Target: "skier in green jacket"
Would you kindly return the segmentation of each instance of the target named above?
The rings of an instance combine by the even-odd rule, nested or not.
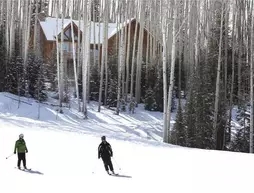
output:
[[[20,170],[20,166],[22,160],[24,169],[27,169],[26,164],[26,153],[28,153],[28,151],[25,140],[24,141],[24,136],[25,135],[21,134],[19,135],[19,139],[16,141],[14,151],[14,153],[15,155],[17,151],[18,155],[18,161],[17,165]]]

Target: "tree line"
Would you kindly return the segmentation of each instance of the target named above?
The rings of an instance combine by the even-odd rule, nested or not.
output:
[[[78,36],[78,55],[73,54],[74,88],[80,111],[87,117],[87,104],[91,100],[98,100],[98,112],[102,105],[114,108],[116,114],[140,103],[144,103],[146,110],[163,112],[163,142],[190,147],[248,152],[253,152],[253,14],[253,2],[246,0],[157,0],[150,1],[142,0],[74,0],[46,0],[6,1],[0,0],[0,7],[0,65],[1,71],[0,90],[33,97],[41,100],[46,98],[45,91],[45,82],[51,82],[51,89],[58,92],[59,106],[60,111],[64,102],[68,101],[68,81],[64,70],[63,47],[58,46],[54,53],[54,59],[49,65],[38,55],[37,16],[43,12],[62,21],[66,18],[80,21],[79,26],[82,30],[82,42]],[[111,22],[117,23],[118,28],[123,23],[134,18],[137,20],[133,37],[130,35],[131,27],[119,31],[115,47],[117,51],[114,55],[109,55],[107,50],[108,44],[108,27]],[[99,33],[105,35],[100,47],[92,47],[102,53],[97,61],[94,54],[90,54],[90,31],[94,27],[90,22],[97,22],[105,26]],[[244,118],[243,127],[237,130],[232,131],[232,112],[235,105],[239,109],[237,118],[240,122]],[[176,124],[172,123],[171,119],[173,110],[177,111]],[[56,39],[57,45],[63,41],[63,28],[60,37]],[[33,47],[30,46],[31,33],[35,43]],[[146,38],[146,47],[144,47],[144,38]],[[72,25],[72,36],[74,36]]]

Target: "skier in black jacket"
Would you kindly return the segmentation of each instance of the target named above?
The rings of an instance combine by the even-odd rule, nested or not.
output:
[[[102,142],[100,144],[98,148],[98,159],[102,158],[104,164],[105,170],[106,170],[108,174],[110,174],[109,171],[109,167],[111,171],[115,175],[111,159],[112,155],[113,157],[113,152],[110,144],[106,141],[106,137],[104,136],[101,137]]]

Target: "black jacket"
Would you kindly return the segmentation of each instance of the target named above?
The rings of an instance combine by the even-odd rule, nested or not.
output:
[[[98,148],[98,158],[102,157],[102,159],[106,159],[111,157],[113,156],[113,152],[111,146],[108,142],[105,143],[101,142]]]

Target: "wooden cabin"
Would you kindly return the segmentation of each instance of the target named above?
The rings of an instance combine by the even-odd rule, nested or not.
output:
[[[73,50],[71,32],[71,21],[73,24],[74,33],[75,49],[76,55],[77,57],[78,43],[78,33],[80,33],[80,40],[82,44],[82,36],[83,26],[82,21],[73,20],[69,19],[64,19],[63,24],[61,18],[47,17],[45,15],[39,14],[38,18],[37,33],[36,49],[38,54],[43,57],[43,58],[46,63],[50,63],[55,56],[56,52],[56,38],[58,37],[59,46],[61,46],[61,30],[63,25],[64,37],[63,45],[64,55],[64,61],[67,72],[68,78],[72,79],[74,77],[73,68]],[[108,23],[108,53],[109,57],[116,54],[118,50],[116,45],[119,41],[119,34],[121,30],[127,30],[131,27],[130,41],[131,53],[132,49],[135,35],[136,19],[131,19],[119,25],[116,23]],[[98,51],[99,45],[102,49],[104,26],[102,23],[91,22],[90,31],[90,41],[91,57],[95,56],[94,55],[94,50],[93,48],[95,44],[95,52],[96,58],[93,58],[99,62],[99,56],[102,54]],[[151,35],[146,29],[144,29],[143,42],[143,58],[147,53],[147,44],[148,36]],[[33,33],[32,31],[31,40],[31,47],[34,47],[33,37]],[[125,38],[125,46],[127,47],[128,42],[128,38]],[[137,24],[138,27],[137,36],[138,37],[139,33],[140,26],[141,25]],[[137,38],[136,47],[138,44],[138,38]]]

